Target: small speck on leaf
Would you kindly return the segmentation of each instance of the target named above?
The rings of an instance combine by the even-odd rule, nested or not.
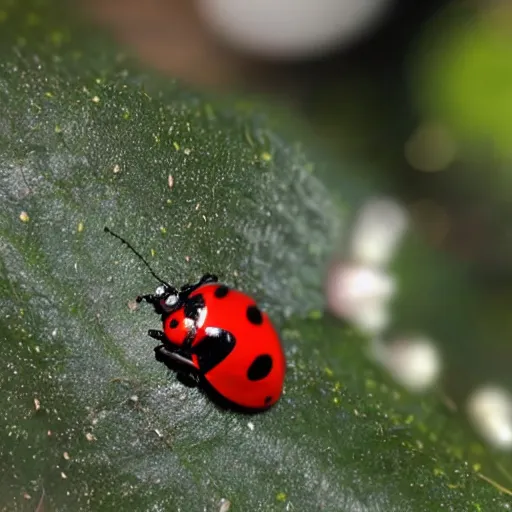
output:
[[[25,223],[26,223],[31,219],[26,211],[22,211],[19,216],[20,220]]]
[[[34,407],[36,411],[39,411],[40,409],[40,401],[36,398],[34,398]]]
[[[223,497],[220,501],[220,505],[219,512],[227,512],[229,511],[231,506],[231,502],[228,500],[224,498]]]
[[[276,496],[276,500],[280,502],[284,502],[285,501],[287,496],[286,495],[284,492],[278,492]]]

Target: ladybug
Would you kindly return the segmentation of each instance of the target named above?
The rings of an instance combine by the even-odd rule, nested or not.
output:
[[[197,283],[183,285],[178,289],[159,278],[152,270],[146,261],[130,244],[107,228],[105,230],[126,244],[146,265],[154,277],[161,283],[152,294],[138,296],[136,302],[148,302],[161,317],[163,325],[162,330],[149,330],[148,335],[160,343],[154,348],[156,359],[183,375],[192,377],[223,403],[245,410],[265,410],[275,404],[281,396],[286,370],[286,362],[280,339],[267,314],[259,309],[254,299],[241,291],[220,283],[216,275],[205,273]]]

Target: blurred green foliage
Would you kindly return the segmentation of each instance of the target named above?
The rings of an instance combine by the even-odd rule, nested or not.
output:
[[[463,2],[454,2],[430,22],[422,37],[421,49],[414,54],[415,64],[412,68],[414,90],[419,108],[424,119],[442,123],[449,129],[459,145],[459,156],[464,159],[483,157],[504,159],[510,161],[512,154],[512,11],[508,2],[494,2],[477,9]]]

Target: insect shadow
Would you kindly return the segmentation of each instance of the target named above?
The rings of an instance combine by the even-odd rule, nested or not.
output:
[[[203,394],[219,409],[223,411],[229,411],[248,416],[253,416],[267,411],[269,407],[254,409],[247,409],[226,399],[223,395],[216,391],[204,377],[195,373],[183,371],[183,367],[177,362],[167,359],[160,359],[155,353],[155,359],[165,365],[171,372],[175,374],[178,381],[185,386],[189,388],[196,388]]]

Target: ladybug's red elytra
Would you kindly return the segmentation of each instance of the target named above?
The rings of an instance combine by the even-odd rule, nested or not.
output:
[[[245,410],[264,410],[275,404],[281,396],[286,370],[285,355],[278,335],[267,314],[259,309],[253,297],[219,282],[217,276],[207,273],[196,283],[183,285],[179,290],[159,278],[151,269],[144,258],[126,241],[105,227],[105,230],[126,244],[148,267],[153,276],[161,283],[154,293],[137,297],[137,302],[145,301],[153,305],[155,312],[162,316],[163,330],[149,330],[147,334],[160,342],[154,349],[156,359],[182,374],[191,376],[205,384],[223,401]]]

